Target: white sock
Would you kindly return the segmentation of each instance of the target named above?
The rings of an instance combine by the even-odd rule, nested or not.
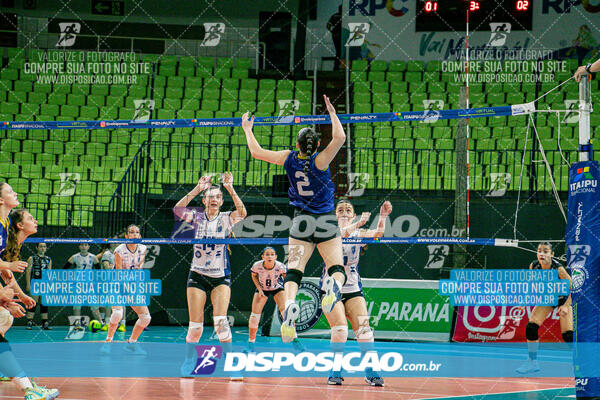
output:
[[[12,380],[18,387],[24,391],[25,390],[28,388],[34,387],[33,386],[29,378],[27,377],[23,377],[21,378],[13,378],[13,380]]]

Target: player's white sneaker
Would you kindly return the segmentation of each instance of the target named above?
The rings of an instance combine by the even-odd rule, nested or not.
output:
[[[58,389],[48,389],[42,386],[38,386],[33,380],[32,382],[32,387],[25,390],[24,400],[52,400],[58,397],[59,393]]]
[[[323,289],[325,293],[322,298],[321,302],[321,306],[324,313],[327,314],[331,313],[335,305],[341,298],[341,294],[338,286],[334,278],[329,276],[324,279],[323,284]]]
[[[133,355],[146,356],[147,352],[141,348],[141,346],[136,342],[128,342],[128,343],[125,347],[125,351]]]
[[[284,320],[280,328],[282,340],[284,343],[288,343],[292,341],[296,336],[295,322],[298,316],[300,311],[300,307],[296,303],[292,303],[285,309],[284,314]]]
[[[111,342],[105,342],[100,349],[100,352],[103,354],[107,355],[111,354]]]
[[[536,372],[540,371],[540,368],[538,364],[537,360],[532,360],[528,359],[523,365],[516,369],[516,373],[517,372],[521,374],[527,374]]]

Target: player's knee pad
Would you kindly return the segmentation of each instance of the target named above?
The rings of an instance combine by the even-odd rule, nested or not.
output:
[[[331,327],[331,342],[338,343],[346,342],[347,341],[348,333],[348,327],[345,325],[340,325],[336,326]]]
[[[201,322],[194,322],[190,321],[188,330],[186,338],[186,342],[189,343],[197,343],[200,339],[202,335],[203,329],[203,323]]]
[[[344,277],[343,285],[344,283],[345,285],[347,278],[344,267],[341,265],[333,265],[329,267],[327,271],[329,276],[332,276],[334,273],[339,272],[340,272]]]
[[[539,329],[539,325],[535,323],[531,322],[529,322],[526,327],[526,339],[531,341],[535,341],[539,339],[538,331]]]
[[[371,327],[369,326],[362,326],[364,327],[360,327],[356,332],[355,330],[356,339],[359,341],[373,341],[374,339],[373,331]]]
[[[121,320],[123,316],[123,309],[120,307],[116,307],[112,309],[112,313],[110,319],[110,324],[113,325],[117,325]]]
[[[259,314],[251,313],[249,320],[249,328],[253,329],[257,329],[259,325],[260,317],[261,319],[261,314]]]
[[[569,343],[573,342],[573,332],[574,331],[570,330],[562,333],[562,335],[564,342]]]
[[[151,315],[149,314],[139,314],[138,317],[138,321],[135,323],[138,324],[144,328],[148,326],[150,323],[151,319]]]
[[[8,310],[4,308],[0,308],[0,335],[4,336],[8,330],[9,330],[12,325],[14,319],[13,317]]]
[[[231,332],[228,320],[226,316],[215,316],[213,318],[214,324],[214,328],[218,338],[219,338],[219,341],[223,342],[231,340],[232,336],[231,337]]]
[[[303,272],[297,269],[289,269],[286,273],[286,275],[284,279],[284,284],[287,282],[294,282],[299,286],[301,282],[303,276]]]

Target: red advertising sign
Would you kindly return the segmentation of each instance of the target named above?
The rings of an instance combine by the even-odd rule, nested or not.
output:
[[[453,341],[460,342],[526,342],[525,331],[533,306],[524,307],[512,306],[485,306],[464,306],[456,307],[457,313],[453,337]],[[557,342],[562,341],[559,317],[556,307],[539,328],[539,337],[541,342]]]

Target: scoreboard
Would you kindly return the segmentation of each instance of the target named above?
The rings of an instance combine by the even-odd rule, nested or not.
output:
[[[511,23],[511,31],[532,30],[532,12],[533,0],[416,0],[416,31],[466,31],[467,9],[469,13],[469,27],[471,31],[489,31],[491,22]]]

